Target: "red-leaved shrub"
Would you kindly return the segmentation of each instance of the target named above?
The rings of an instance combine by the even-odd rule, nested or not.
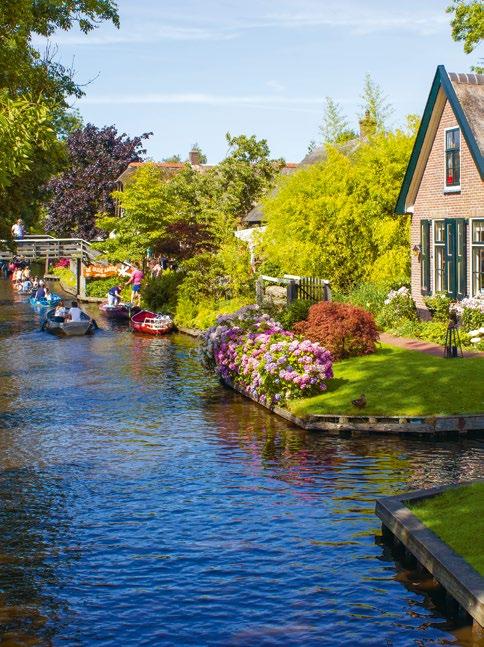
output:
[[[332,302],[322,302],[314,305],[309,309],[307,320],[296,323],[293,328],[297,334],[301,334],[313,342],[318,342],[330,351],[334,359],[340,359],[375,352],[375,345],[379,337],[374,319],[372,314],[361,308],[346,303]]]

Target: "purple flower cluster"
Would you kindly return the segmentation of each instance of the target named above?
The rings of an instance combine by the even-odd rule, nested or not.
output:
[[[249,306],[232,315],[225,315],[219,318],[216,325],[205,333],[203,346],[206,362],[215,368],[222,378],[242,387],[264,404],[282,403],[290,399],[309,396],[326,390],[326,380],[333,376],[331,355],[325,348],[308,340],[302,340],[289,331],[285,331],[280,324],[266,315],[261,314],[257,306]]]

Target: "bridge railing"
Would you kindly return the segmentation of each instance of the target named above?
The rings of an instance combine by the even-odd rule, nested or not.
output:
[[[27,260],[56,259],[63,257],[70,258],[79,258],[83,260],[93,260],[101,255],[101,252],[92,248],[89,242],[79,238],[58,238],[30,236],[25,238],[13,241],[12,250],[6,247],[8,241],[0,241],[0,260],[11,260],[15,255],[22,256]]]

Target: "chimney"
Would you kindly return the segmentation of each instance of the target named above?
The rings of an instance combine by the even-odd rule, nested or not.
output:
[[[375,120],[370,114],[368,110],[367,110],[364,116],[360,119],[359,123],[360,133],[360,140],[367,140],[370,136],[375,134],[377,125]]]
[[[196,166],[200,165],[200,152],[197,150],[191,150],[189,153],[189,162],[192,166]]]

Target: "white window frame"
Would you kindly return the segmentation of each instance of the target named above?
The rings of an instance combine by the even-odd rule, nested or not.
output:
[[[468,238],[469,242],[469,255],[470,279],[470,287],[469,294],[473,297],[479,298],[484,300],[484,293],[475,293],[474,288],[474,260],[473,253],[474,247],[478,248],[480,247],[484,248],[484,243],[473,243],[473,237],[472,233],[473,229],[473,222],[478,221],[484,221],[484,217],[478,217],[469,219],[469,234]]]
[[[462,179],[461,174],[462,162],[462,132],[460,127],[457,123],[457,125],[450,127],[444,129],[443,147],[444,179],[444,193],[457,193],[461,192],[461,183]],[[459,130],[459,140],[460,144],[459,153],[459,178],[460,180],[459,185],[451,186],[447,186],[446,183],[447,172],[446,155],[447,150],[446,147],[447,136],[447,132],[455,129]]]

